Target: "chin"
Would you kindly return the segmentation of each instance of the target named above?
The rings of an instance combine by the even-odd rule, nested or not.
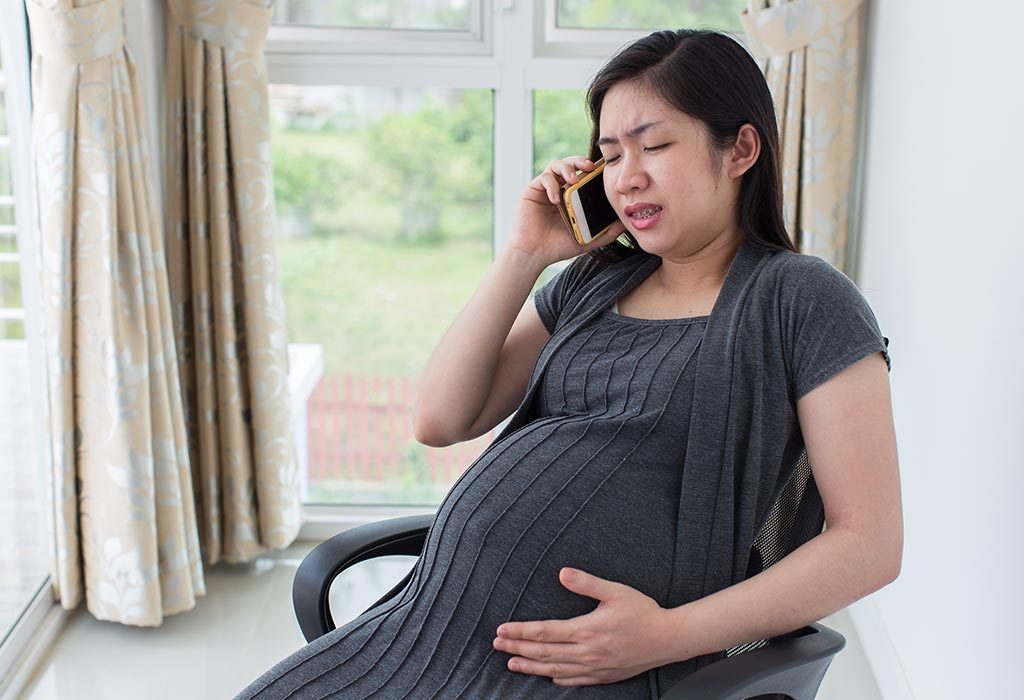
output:
[[[657,236],[652,236],[644,232],[638,232],[631,230],[629,232],[637,243],[639,248],[645,252],[662,257],[665,250],[663,246],[664,241],[660,241]]]

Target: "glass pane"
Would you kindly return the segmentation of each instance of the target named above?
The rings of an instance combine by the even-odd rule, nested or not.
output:
[[[435,504],[490,441],[491,435],[444,449],[426,448],[412,438],[411,413],[417,382],[432,349],[474,291],[492,262],[493,96],[490,90],[459,90],[273,85],[271,89],[272,140],[281,274],[290,342],[320,344],[324,351],[324,375],[307,403],[309,502]]]
[[[275,24],[360,28],[468,31],[470,27],[470,0],[391,0],[387,2],[366,2],[362,0],[277,0],[274,9],[273,20]]]
[[[0,261],[0,308],[19,309],[22,307],[22,303],[20,283],[20,270],[17,262],[12,262]]]
[[[24,325],[23,320],[0,320],[0,340],[24,340]],[[5,366],[3,372],[9,371],[9,368]],[[2,583],[0,583],[0,591],[3,591]],[[2,622],[0,622],[0,630],[2,630]],[[0,560],[4,555],[0,553]],[[1,468],[0,473],[4,473]]]
[[[8,145],[0,141],[0,196],[9,196],[13,194],[10,165],[10,150]],[[0,137],[6,137],[6,133],[0,131]]]
[[[31,405],[32,397],[23,324],[20,320],[0,322],[0,383],[4,388],[0,395],[0,478],[4,481],[0,493],[0,528],[5,534],[0,543],[0,643],[6,638],[28,604],[48,576],[50,559],[49,533],[44,516],[45,492],[34,457],[32,411],[25,408]]]
[[[535,90],[533,102],[533,173],[538,174],[550,161],[572,155],[589,155],[589,141],[591,128],[586,110],[585,97],[586,91],[582,89],[574,90],[564,89],[562,90]]]
[[[732,31],[740,31],[739,15],[747,6],[747,0],[557,0],[557,26],[564,28],[607,29],[649,29],[704,28],[711,27]]]
[[[43,477],[35,462],[32,401],[35,388],[31,385],[23,320],[2,319],[0,323],[0,461],[0,530],[4,534],[0,541],[0,645],[4,642],[26,607],[48,577],[52,549],[49,519],[43,516],[47,501]],[[21,307],[20,270],[17,262],[2,262],[0,266],[0,307]],[[9,148],[0,145],[0,197],[12,195]],[[10,85],[0,91],[0,136],[8,136],[8,113],[6,101],[10,94]],[[0,233],[0,253],[17,252],[16,238],[10,233]],[[0,202],[0,227],[14,224],[13,204]]]

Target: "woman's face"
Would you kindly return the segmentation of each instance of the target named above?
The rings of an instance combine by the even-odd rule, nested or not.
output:
[[[605,159],[604,184],[608,200],[644,251],[664,257],[684,258],[694,254],[719,237],[736,235],[735,212],[740,178],[729,178],[722,154],[712,154],[701,123],[672,107],[648,89],[633,83],[618,83],[607,92],[602,103],[598,144]],[[712,167],[712,157],[723,165],[716,173]]]

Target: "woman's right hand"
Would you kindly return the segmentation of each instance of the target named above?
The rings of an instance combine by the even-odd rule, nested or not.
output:
[[[551,161],[540,174],[529,183],[520,198],[516,219],[507,245],[540,258],[547,265],[570,258],[612,242],[626,227],[619,221],[610,230],[585,246],[580,245],[564,222],[555,204],[561,197],[561,186],[566,183],[572,184],[578,181],[577,170],[590,173],[595,167],[594,163],[586,156],[574,156],[563,159]]]

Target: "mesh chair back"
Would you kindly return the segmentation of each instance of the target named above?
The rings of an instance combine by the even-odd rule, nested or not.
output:
[[[755,539],[745,578],[749,578],[771,566],[808,541],[822,532],[825,520],[823,505],[813,477],[806,450],[803,450],[789,478],[772,507],[764,524]],[[768,646],[771,640],[759,640],[730,648],[726,652],[727,657]]]

